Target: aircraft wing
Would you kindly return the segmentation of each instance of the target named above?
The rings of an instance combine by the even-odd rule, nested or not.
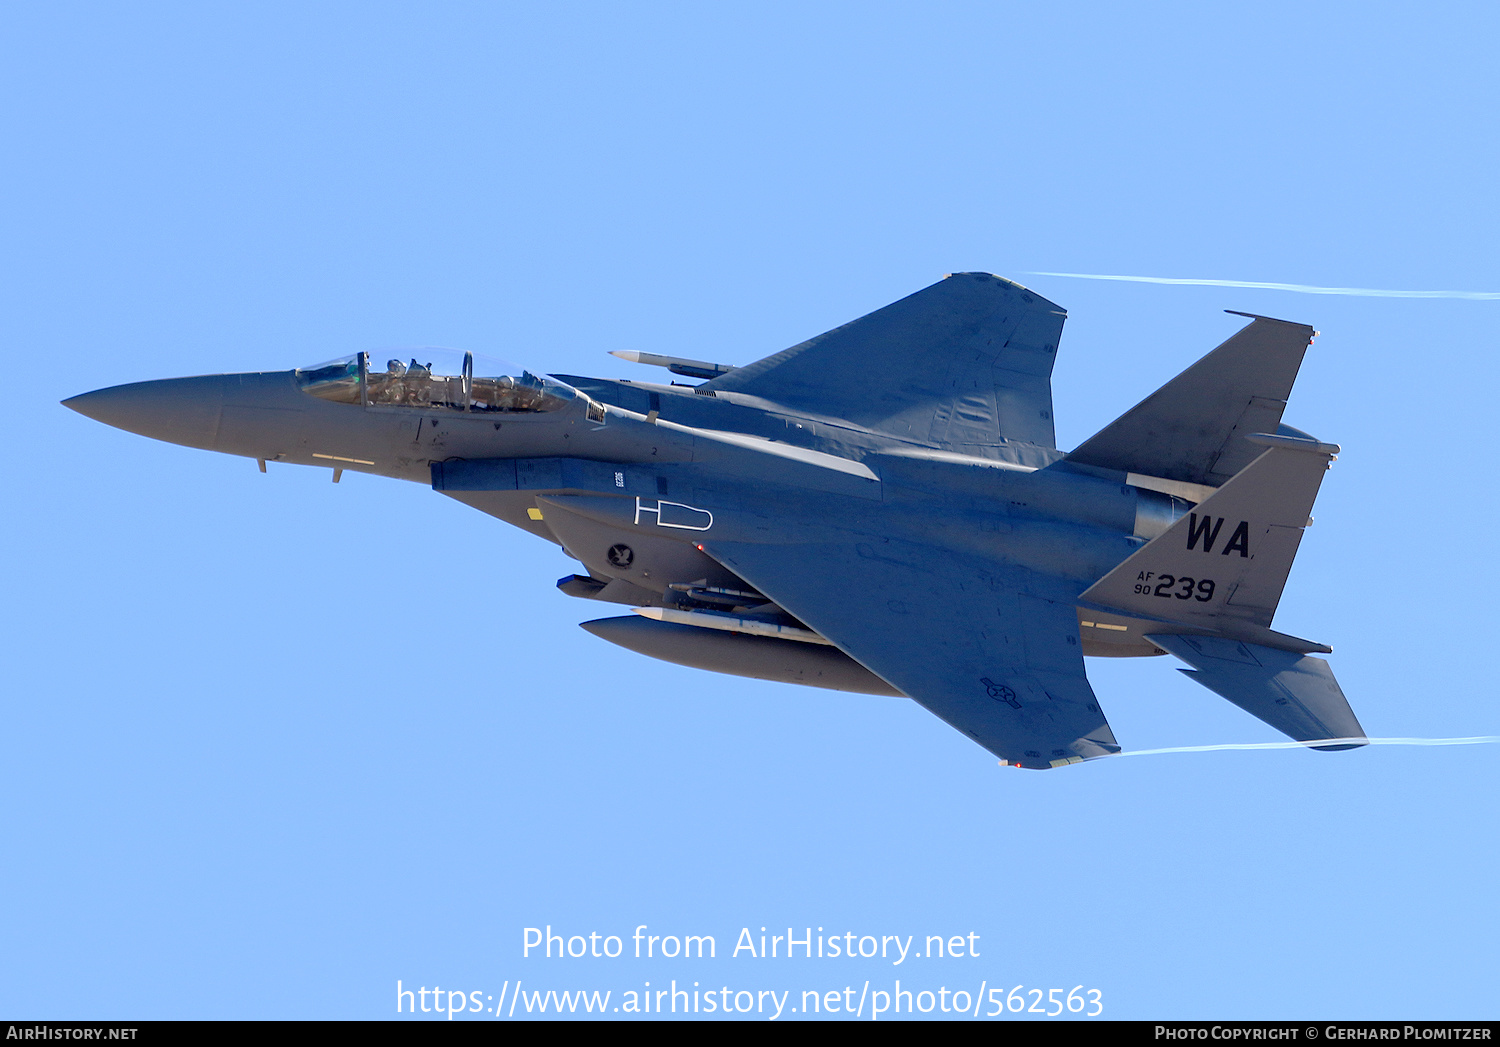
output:
[[[985,273],[959,273],[873,313],[707,382],[703,389],[749,395],[811,414],[848,420],[865,427],[947,448],[997,444],[1001,439],[1055,447],[1050,377],[1066,311],[1021,285]]]
[[[864,666],[1011,765],[1043,769],[1120,750],[1085,676],[1076,614],[1076,589],[1059,579],[908,542],[850,534],[846,540],[796,546],[725,542],[706,545],[704,550]]]

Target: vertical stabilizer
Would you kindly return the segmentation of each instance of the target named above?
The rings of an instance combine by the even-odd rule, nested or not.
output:
[[[1246,314],[1253,322],[1076,449],[1067,458],[1075,463],[1217,487],[1250,463],[1261,450],[1246,439],[1249,434],[1276,432],[1306,350],[1316,332],[1310,326]]]
[[[1255,433],[1247,440],[1266,449],[1244,470],[1084,592],[1079,600],[1147,617],[1213,629],[1216,621],[1231,619],[1269,627],[1323,478],[1339,447],[1314,440]]]

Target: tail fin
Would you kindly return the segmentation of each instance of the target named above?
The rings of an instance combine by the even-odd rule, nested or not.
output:
[[[1272,620],[1324,474],[1340,448],[1311,439],[1257,434],[1246,437],[1247,442],[1267,448],[1250,465],[1084,592],[1079,600],[1162,621],[1178,622],[1213,630],[1215,622],[1228,619],[1267,628]]]
[[[1067,460],[1081,464],[1210,486],[1220,486],[1254,459],[1259,449],[1246,441],[1247,434],[1276,432],[1288,397],[1308,346],[1316,332],[1309,326],[1241,313],[1253,322],[1069,454]]]

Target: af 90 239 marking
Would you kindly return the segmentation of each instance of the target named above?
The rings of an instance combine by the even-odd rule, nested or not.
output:
[[[1211,579],[1196,579],[1186,576],[1177,577],[1166,573],[1155,575],[1151,572],[1142,572],[1133,591],[1138,594],[1183,600],[1193,599],[1199,602],[1209,602],[1213,597],[1216,587],[1215,581]]]

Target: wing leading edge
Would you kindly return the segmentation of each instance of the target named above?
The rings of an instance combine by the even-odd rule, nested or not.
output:
[[[851,535],[845,541],[796,546],[712,542],[704,550],[864,666],[1011,765],[1042,769],[1120,751],[1085,675],[1073,592],[1034,572],[981,562],[942,550],[878,537]]]

